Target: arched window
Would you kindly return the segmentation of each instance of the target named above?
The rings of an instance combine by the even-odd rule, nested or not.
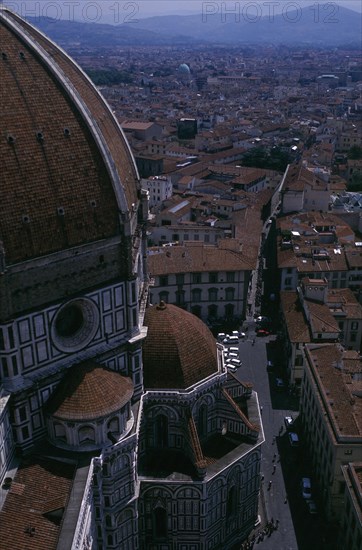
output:
[[[54,423],[54,427],[55,437],[64,441],[66,441],[66,433],[65,426],[62,424],[58,423]]]
[[[107,424],[107,430],[112,432],[113,433],[119,433],[119,421],[118,417],[113,417]]]
[[[154,538],[156,539],[167,538],[167,513],[165,509],[161,507],[157,507],[153,512],[153,518],[152,518]]]
[[[175,294],[176,294],[176,305],[181,306],[185,305],[185,291],[183,290],[177,290]]]
[[[81,444],[94,443],[95,441],[95,435],[94,428],[90,426],[85,426],[81,428],[80,428],[78,432],[79,443]]]
[[[225,289],[225,299],[228,301],[233,301],[234,299],[235,289],[233,287],[229,287]]]
[[[218,289],[216,288],[210,288],[208,291],[209,297],[209,301],[216,302],[218,299]]]
[[[201,300],[202,293],[201,289],[197,288],[193,289],[192,290],[192,301],[195,302],[200,302]]]
[[[226,304],[225,307],[225,317],[229,318],[229,319],[233,317],[234,315],[234,304]]]
[[[213,318],[217,318],[218,308],[218,306],[214,304],[208,306],[208,317],[212,319]]]
[[[159,414],[156,418],[155,427],[155,445],[158,447],[168,447],[168,420],[167,416],[163,414]]]
[[[236,513],[236,503],[237,505],[236,496],[236,489],[235,485],[234,485],[229,488],[227,499],[227,516],[230,516]]]
[[[207,419],[208,413],[206,404],[202,404],[199,410],[198,417],[198,424],[197,424],[199,436],[202,437],[206,435],[207,435]]]

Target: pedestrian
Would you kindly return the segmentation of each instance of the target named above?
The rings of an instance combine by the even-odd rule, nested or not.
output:
[[[260,412],[262,416],[263,411],[263,407],[261,404],[260,408]]]
[[[272,485],[272,481],[270,479],[268,486],[268,490],[270,490]]]
[[[262,483],[264,480],[264,476],[262,473],[261,478]]]
[[[272,474],[274,474],[276,470],[276,466],[274,463],[273,470]]]
[[[274,462],[276,458],[277,454],[276,456],[276,453],[274,453],[272,461]]]
[[[285,504],[287,504],[287,496],[286,494],[284,501]]]

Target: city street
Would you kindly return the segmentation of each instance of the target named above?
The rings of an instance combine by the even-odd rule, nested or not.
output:
[[[251,322],[246,338],[239,342],[241,365],[236,374],[238,379],[252,382],[257,393],[262,413],[263,426],[266,440],[262,450],[262,463],[261,467],[262,481],[260,504],[261,525],[260,531],[270,519],[279,520],[278,528],[260,541],[256,541],[257,546],[263,549],[301,550],[326,548],[322,541],[324,529],[319,515],[310,515],[301,494],[300,479],[311,474],[307,466],[308,462],[304,457],[302,447],[296,448],[291,447],[284,422],[286,415],[296,419],[298,414],[298,398],[290,394],[286,387],[281,391],[275,388],[276,373],[278,374],[278,359],[275,355],[274,336],[262,337],[255,337],[254,327]],[[267,369],[267,359],[274,361],[273,369]]]

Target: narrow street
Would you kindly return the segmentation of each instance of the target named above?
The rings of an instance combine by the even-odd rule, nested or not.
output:
[[[239,379],[252,382],[257,393],[262,413],[263,427],[266,441],[262,449],[262,463],[261,467],[262,481],[259,510],[262,522],[255,530],[256,535],[263,529],[268,521],[278,521],[278,529],[260,539],[256,538],[255,544],[259,549],[302,550],[320,550],[328,547],[323,542],[323,533],[325,529],[320,515],[310,515],[301,494],[300,482],[302,477],[310,474],[303,448],[293,448],[290,444],[284,418],[290,415],[296,422],[296,432],[298,424],[298,398],[290,393],[286,387],[281,391],[276,388],[275,379],[278,372],[278,359],[275,346],[275,336],[257,337],[255,331],[255,323],[249,322],[247,337],[239,343],[241,365],[236,374]],[[273,361],[274,365],[272,370],[266,368],[268,359]]]

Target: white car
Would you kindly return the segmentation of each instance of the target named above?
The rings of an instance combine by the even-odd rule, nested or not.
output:
[[[225,339],[223,341],[224,344],[229,345],[238,345],[239,341],[239,339],[237,336],[231,335],[226,335]]]
[[[311,514],[317,514],[317,508],[316,504],[313,499],[309,499],[305,501],[308,509],[308,512]]]
[[[230,364],[236,367],[237,368],[241,366],[242,365],[242,361],[240,359],[236,358],[231,358],[230,360]]]
[[[311,479],[307,477],[303,477],[301,481],[302,497],[305,499],[311,499],[312,496]]]
[[[291,416],[288,416],[284,417],[284,423],[285,425],[287,430],[288,430],[292,427],[293,423],[293,418]]]
[[[299,447],[300,443],[300,441],[298,435],[294,432],[289,432],[288,434],[290,445],[293,447]]]

